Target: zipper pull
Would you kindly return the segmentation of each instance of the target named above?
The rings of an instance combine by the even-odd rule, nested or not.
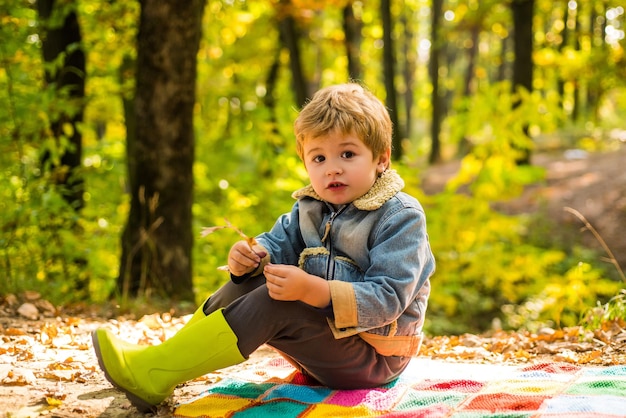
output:
[[[322,238],[321,240],[324,244],[329,235],[332,224],[335,218],[342,212],[343,212],[347,205],[343,205],[342,207],[337,210],[332,212],[325,226],[325,230]]]
[[[326,240],[327,239],[331,229],[332,219],[332,215],[331,217],[327,222],[325,226],[325,229],[324,234],[321,240],[323,244]]]

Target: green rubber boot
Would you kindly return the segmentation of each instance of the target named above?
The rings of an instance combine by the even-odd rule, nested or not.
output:
[[[207,316],[204,312],[203,310],[205,305],[208,300],[209,299],[205,299],[204,301],[197,309],[187,323],[185,324],[181,330],[189,326],[203,318]]]
[[[171,338],[160,345],[152,346],[130,344],[120,340],[107,330],[101,328],[92,332],[92,340],[99,364],[109,382],[125,393],[133,405],[141,412],[154,411],[156,406],[170,396],[177,384],[190,380],[216,370],[240,363],[245,360],[237,346],[237,338],[224,318],[222,310],[218,310],[210,315],[188,324]]]

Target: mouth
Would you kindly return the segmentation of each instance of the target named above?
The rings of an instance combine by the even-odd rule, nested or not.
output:
[[[332,190],[341,188],[347,186],[343,183],[339,182],[332,182],[327,185],[327,189],[328,189]]]

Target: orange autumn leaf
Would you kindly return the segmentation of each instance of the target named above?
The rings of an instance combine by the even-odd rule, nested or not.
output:
[[[579,364],[585,364],[589,363],[594,360],[599,358],[603,355],[601,350],[594,350],[583,354],[579,359]]]
[[[10,336],[19,336],[26,335],[26,333],[22,330],[14,328],[9,328],[4,331],[4,333],[5,335]]]

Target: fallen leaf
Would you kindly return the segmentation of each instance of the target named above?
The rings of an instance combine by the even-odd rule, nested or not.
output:
[[[589,363],[594,360],[599,358],[603,355],[601,350],[594,350],[589,352],[588,352],[580,356],[579,360],[579,364],[585,364]]]
[[[59,335],[59,330],[57,326],[49,323],[45,323],[42,327],[40,333],[40,339],[43,344],[52,344],[54,338]]]
[[[68,362],[67,360],[63,362],[56,362],[50,363],[47,367],[48,370],[71,370],[75,367],[72,367],[71,363],[73,362],[71,361]]]
[[[62,399],[58,399],[53,397],[46,397],[46,402],[49,406],[58,407],[62,405],[63,404]]]
[[[64,323],[65,323],[70,326],[77,326],[82,322],[80,318],[72,317],[68,317],[64,319]]]
[[[30,370],[20,370],[18,371],[9,371],[6,377],[0,381],[0,384],[7,386],[24,386],[33,384],[37,381],[34,375]]]
[[[139,321],[139,323],[141,323],[146,326],[150,329],[155,330],[162,329],[164,326],[163,322],[160,317],[161,316],[157,313],[149,315],[144,315]]]
[[[555,355],[554,358],[555,361],[560,361],[572,363],[577,364],[579,361],[579,355],[576,353],[570,350],[566,350],[562,352]]]

